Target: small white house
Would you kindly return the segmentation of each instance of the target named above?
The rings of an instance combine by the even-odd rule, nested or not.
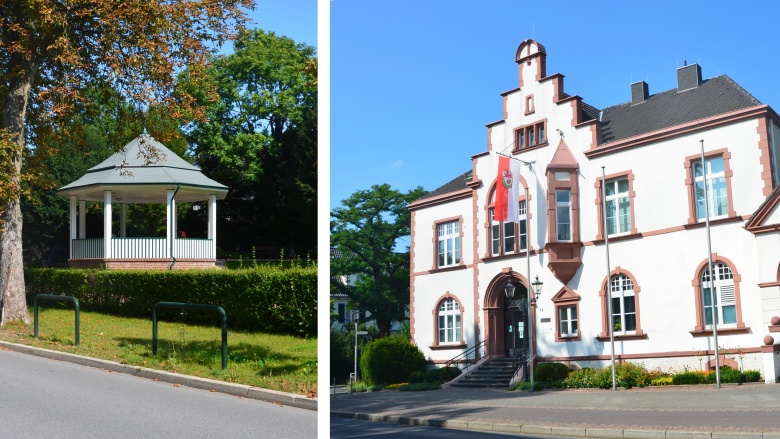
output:
[[[143,133],[126,145],[123,149],[87,171],[85,175],[58,190],[59,194],[70,199],[70,230],[69,263],[70,267],[93,268],[136,268],[159,269],[202,268],[216,267],[216,201],[225,198],[228,188],[202,174],[199,168],[182,159],[148,134]],[[166,237],[151,237],[127,236],[126,208],[128,204],[153,204],[166,204]],[[207,202],[208,209],[205,239],[188,238],[177,232],[176,202]],[[86,202],[102,203],[104,216],[103,233],[102,238],[86,238]],[[119,217],[118,231],[112,221],[115,211]]]
[[[780,373],[780,213],[780,116],[725,75],[702,80],[702,68],[695,63],[668,73],[677,76],[678,88],[652,93],[643,80],[631,85],[629,101],[598,110],[564,89],[564,75],[547,73],[545,47],[528,39],[517,48],[518,84],[501,95],[501,119],[488,124],[486,148],[473,154],[467,171],[408,206],[412,216],[410,297],[412,338],[432,364],[440,364],[476,346],[480,357],[514,357],[520,350],[533,348],[537,362],[559,361],[574,367],[608,366],[611,356],[610,325],[614,334],[615,359],[643,363],[649,369],[667,371],[714,368],[715,341],[711,314],[714,306],[721,365],[759,370],[767,382],[776,382]],[[520,198],[520,224],[493,221],[498,152],[522,161]],[[544,284],[535,306],[526,311],[529,283],[537,279]],[[713,277],[709,273],[705,202],[709,204]],[[504,290],[508,282],[517,285],[520,300],[507,300]],[[537,343],[528,343],[532,322]]]

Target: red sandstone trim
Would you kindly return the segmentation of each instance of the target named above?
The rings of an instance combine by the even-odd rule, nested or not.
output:
[[[606,181],[613,181],[618,179],[627,178],[629,185],[629,191],[628,195],[630,202],[630,208],[631,228],[629,235],[637,235],[635,212],[635,198],[634,183],[635,177],[632,170],[629,170],[617,173],[606,175]],[[594,186],[596,190],[596,197],[595,202],[598,212],[597,216],[598,220],[597,236],[595,240],[604,240],[604,222],[602,196],[603,192],[602,189],[603,181],[602,177],[597,177]],[[619,236],[613,236],[610,239],[611,241]]]
[[[599,291],[599,295],[601,299],[602,323],[602,330],[597,338],[604,338],[609,339],[609,327],[611,319],[608,313],[607,288],[611,287],[608,281],[617,276],[623,275],[629,278],[633,285],[634,300],[636,321],[636,328],[633,334],[628,333],[614,334],[615,339],[619,336],[625,339],[647,338],[647,336],[641,328],[640,309],[640,296],[641,288],[634,275],[629,271],[619,266],[610,272],[609,279],[605,278],[602,282],[601,287]]]
[[[694,183],[693,164],[701,161],[701,154],[690,155],[685,157],[683,165],[685,169],[686,175],[685,183],[687,187],[688,197],[689,202],[688,204],[689,212],[688,225],[692,224],[705,223],[697,218],[696,211],[696,199]],[[733,194],[732,190],[731,179],[733,172],[730,167],[730,161],[731,155],[727,148],[722,148],[710,151],[705,151],[704,155],[705,159],[721,156],[724,162],[724,175],[726,182],[726,186],[728,202],[728,209],[727,218],[733,218],[737,217],[733,203]]]
[[[442,204],[461,199],[469,198],[472,194],[472,189],[465,189],[428,198],[411,203],[405,207],[410,211],[426,207],[429,207]]]
[[[691,282],[693,289],[695,304],[696,319],[697,321],[694,330],[690,332],[693,336],[705,336],[712,333],[712,329],[705,329],[702,299],[701,278],[704,272],[708,267],[709,263],[708,259],[704,259],[697,267],[694,273],[694,277]],[[711,256],[713,264],[713,268],[716,263],[723,263],[729,267],[732,273],[735,289],[736,327],[718,327],[718,333],[736,332],[742,330],[747,329],[742,319],[740,286],[741,280],[741,276],[737,270],[735,264],[727,258],[713,253]],[[715,275],[712,272],[710,278],[712,283]]]
[[[760,153],[760,163],[762,167],[762,171],[761,176],[764,182],[763,195],[767,196],[772,193],[773,188],[771,163],[770,142],[770,134],[768,130],[768,126],[769,116],[758,119],[758,126],[756,127],[756,131],[759,136],[758,146]]]
[[[434,322],[433,327],[433,346],[445,346],[449,347],[462,345],[466,343],[464,337],[464,320],[463,316],[465,309],[458,297],[447,291],[444,295],[440,296],[435,302],[432,314]],[[461,331],[460,338],[461,342],[457,343],[449,343],[442,345],[439,344],[438,337],[438,309],[441,303],[446,299],[451,299],[455,300],[459,308],[461,316]]]

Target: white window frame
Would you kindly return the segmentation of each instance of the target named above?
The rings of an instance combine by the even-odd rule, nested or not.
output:
[[[527,209],[525,201],[519,201],[519,215],[520,223],[516,224],[511,222],[501,222],[495,220],[495,208],[489,208],[489,214],[491,219],[490,228],[490,255],[495,256],[515,253],[515,247],[517,247],[519,252],[527,250]],[[511,237],[507,232],[511,230]]]
[[[729,208],[728,189],[725,171],[725,160],[723,155],[706,158],[704,162],[706,173],[707,185],[709,208],[710,219],[724,218],[728,216]],[[692,163],[694,179],[695,211],[696,216],[699,221],[705,220],[706,213],[704,209],[704,181],[705,175],[701,175],[701,160],[697,160]],[[711,171],[715,162],[720,163],[721,170],[715,172]],[[716,200],[723,200],[719,204],[721,208],[721,213],[717,213],[716,208]],[[719,194],[718,198],[715,194]]]
[[[562,338],[570,338],[577,337],[578,333],[578,325],[577,306],[561,306],[557,308],[558,310],[558,318],[559,336]]]
[[[460,221],[456,220],[437,224],[437,231],[438,238],[437,243],[437,262],[439,268],[459,265],[461,261]]]
[[[637,325],[636,296],[634,292],[634,288],[633,281],[626,275],[621,274],[612,277],[610,282],[612,305],[612,315],[611,323],[613,326],[613,333],[618,334],[635,334]],[[627,330],[625,324],[627,315],[634,315],[634,329]],[[626,312],[626,303],[630,300],[633,304],[633,312]],[[619,318],[620,328],[619,330],[616,324]]]
[[[608,236],[617,236],[630,233],[632,229],[631,218],[631,214],[630,185],[627,177],[623,177],[618,179],[607,181],[605,188],[606,196],[607,230]],[[620,182],[625,182],[625,190],[620,192]],[[627,208],[624,214],[621,211],[621,207],[626,202]],[[611,220],[613,227],[609,228]],[[626,220],[624,224],[623,218]]]
[[[736,326],[738,319],[737,315],[736,288],[731,269],[723,262],[713,263],[713,268],[716,274],[716,278],[714,282],[715,294],[716,317],[718,326]],[[707,305],[711,300],[710,290],[709,267],[705,267],[701,280],[702,303],[703,321],[706,328],[712,328],[712,314],[711,309],[712,305]],[[724,308],[730,308],[733,316],[733,322],[725,322],[724,315]]]
[[[561,242],[572,242],[572,237],[573,233],[572,226],[572,194],[570,189],[556,189],[555,192],[556,218],[556,241]],[[561,222],[561,209],[566,209],[568,216],[568,222]],[[568,233],[568,237],[561,238],[561,227],[566,225]],[[568,200],[564,202],[559,201],[559,194],[567,192]]]
[[[460,307],[457,301],[452,298],[446,298],[440,302],[437,313],[438,325],[438,332],[437,339],[439,344],[457,343],[461,343],[462,321],[462,317]]]

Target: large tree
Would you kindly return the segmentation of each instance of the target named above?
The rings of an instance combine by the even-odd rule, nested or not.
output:
[[[218,213],[224,228],[218,232],[222,245],[231,250],[247,250],[252,246],[278,246],[311,249],[316,246],[316,186],[317,112],[316,51],[314,47],[259,29],[245,31],[235,42],[234,53],[216,57],[207,71],[209,80],[218,91],[219,100],[212,103],[203,101],[208,116],[205,121],[192,124],[187,131],[187,136],[197,162],[206,173],[231,188]],[[188,84],[188,72],[182,75],[182,84]]]
[[[409,303],[409,248],[398,252],[399,241],[410,235],[410,212],[405,208],[408,204],[423,195],[425,191],[419,187],[404,193],[393,189],[387,184],[372,186],[370,190],[357,191],[331,212],[331,245],[334,251],[331,260],[331,288],[348,296],[354,309],[368,311],[376,322],[380,337],[389,335],[392,321],[401,321],[406,318],[405,312]]]
[[[62,124],[83,101],[82,91],[87,84],[110,84],[144,109],[152,104],[166,106],[173,117],[183,119],[203,117],[190,93],[177,93],[175,75],[186,66],[194,81],[202,79],[208,57],[224,42],[234,37],[244,25],[246,19],[242,8],[253,8],[253,0],[84,0],[5,0],[0,3],[0,126],[0,200],[3,227],[0,242],[0,297],[2,301],[2,325],[13,320],[29,320],[26,305],[22,258],[22,218],[20,203],[23,182],[42,177],[32,162],[23,171],[23,163],[33,149],[38,161],[55,151],[48,151]]]

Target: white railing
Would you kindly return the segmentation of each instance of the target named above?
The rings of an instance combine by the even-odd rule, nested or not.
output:
[[[213,246],[213,240],[209,239],[177,238],[174,240],[173,255],[178,259],[188,258],[199,259],[213,259],[213,254],[212,250]]]
[[[111,238],[112,255],[114,259],[147,259],[166,258],[167,248],[165,238]],[[214,241],[209,239],[194,239],[178,238],[174,240],[173,255],[178,259],[188,258],[201,259],[212,259]],[[72,240],[73,254],[73,259],[104,258],[104,242],[103,238],[84,239]]]
[[[103,258],[104,253],[103,238],[92,238],[90,239],[82,239],[72,240],[72,246],[73,250],[72,254],[74,259],[99,258]]]
[[[166,258],[166,238],[111,238],[112,257],[119,259],[141,259]]]

